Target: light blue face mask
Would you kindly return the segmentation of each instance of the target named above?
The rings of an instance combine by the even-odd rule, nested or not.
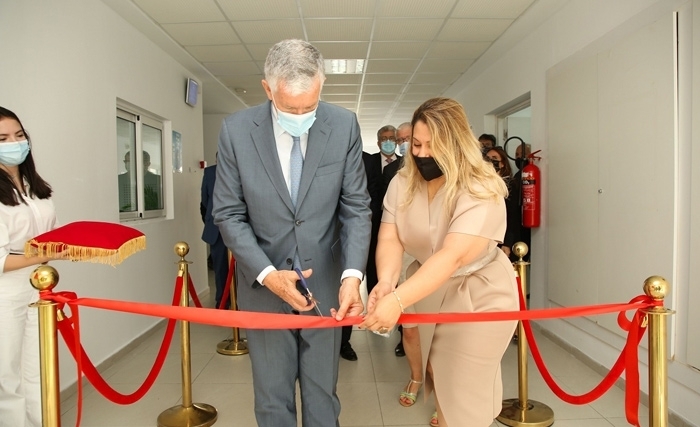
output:
[[[0,163],[10,166],[17,166],[24,162],[30,150],[29,144],[27,140],[22,141],[6,143],[0,143]]]
[[[402,156],[405,156],[409,146],[409,142],[406,141],[398,145],[399,150],[399,154]]]
[[[391,140],[386,140],[381,143],[381,145],[380,149],[382,153],[388,156],[389,155],[394,154],[394,153],[396,149],[396,145],[395,141]]]
[[[273,103],[273,106],[277,114],[277,122],[286,132],[295,137],[299,137],[303,134],[309,131],[315,120],[316,109],[307,113],[301,114],[294,114],[280,111]]]

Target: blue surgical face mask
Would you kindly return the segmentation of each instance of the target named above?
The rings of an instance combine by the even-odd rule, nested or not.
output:
[[[405,156],[407,151],[409,147],[409,142],[407,141],[398,145],[399,150],[399,154],[402,156]]]
[[[382,153],[388,156],[394,154],[394,153],[396,149],[396,145],[395,141],[391,140],[386,140],[381,142],[381,147],[380,149]]]
[[[27,140],[5,143],[0,143],[0,163],[10,166],[17,166],[24,162],[30,150],[29,144]]]
[[[315,120],[316,109],[307,113],[301,114],[294,114],[280,111],[273,103],[274,110],[276,113],[276,118],[278,123],[286,132],[295,137],[299,137],[303,134],[309,131]]]

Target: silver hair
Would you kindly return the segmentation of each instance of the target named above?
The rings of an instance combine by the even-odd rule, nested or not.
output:
[[[308,42],[297,39],[287,39],[277,43],[269,50],[264,67],[265,79],[272,90],[276,92],[279,82],[283,82],[287,91],[292,95],[296,95],[308,91],[318,77],[322,85],[325,78],[323,57],[319,50]]]
[[[396,129],[394,126],[390,125],[385,125],[378,130],[377,134],[377,138],[379,141],[379,137],[380,139],[382,133],[389,131],[396,133]]]
[[[411,128],[412,126],[410,122],[404,122],[398,126],[397,130],[400,130],[407,127]]]

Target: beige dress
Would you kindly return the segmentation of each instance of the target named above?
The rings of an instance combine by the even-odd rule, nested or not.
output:
[[[407,270],[408,278],[434,253],[441,249],[446,233],[459,233],[484,237],[492,241],[487,251],[473,263],[460,269],[436,291],[414,305],[417,313],[518,311],[517,291],[513,268],[505,254],[496,248],[497,243],[502,241],[506,226],[506,211],[503,199],[488,201],[476,199],[465,192],[458,198],[453,212],[446,216],[443,205],[444,190],[440,189],[429,204],[426,183],[416,192],[411,205],[403,206],[406,189],[406,178],[398,174],[390,183],[384,202],[383,222],[396,224],[399,238],[406,252],[417,260]],[[502,400],[501,360],[513,334],[516,321],[503,322],[473,322],[446,324],[419,324],[424,373],[428,362],[433,370],[433,383],[426,375],[426,397],[434,389],[447,426],[488,427],[501,410]]]

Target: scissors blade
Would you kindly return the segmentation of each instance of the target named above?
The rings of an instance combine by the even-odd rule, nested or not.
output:
[[[298,274],[300,283],[306,292],[305,296],[310,303],[314,303],[314,308],[317,314],[321,317],[323,316],[318,306],[319,301],[313,297],[313,295],[310,290],[300,269],[298,268],[294,268],[294,271]]]

